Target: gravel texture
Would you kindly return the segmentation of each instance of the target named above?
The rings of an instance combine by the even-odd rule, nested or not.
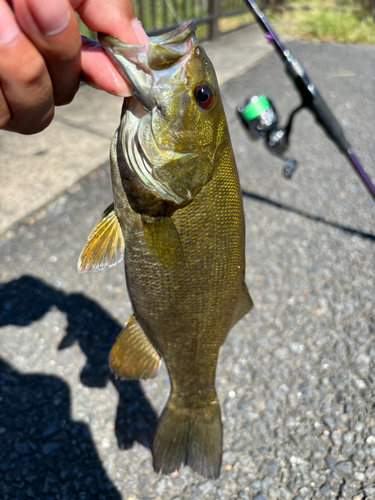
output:
[[[121,266],[102,273],[77,275],[77,259],[88,235],[111,198],[107,164],[92,173],[48,206],[14,226],[0,240],[0,499],[8,500],[44,499],[157,500],[198,499],[225,500],[375,499],[375,343],[375,261],[374,212],[365,192],[356,197],[349,189],[362,190],[350,168],[344,176],[345,162],[339,167],[340,156],[310,120],[295,131],[315,138],[310,143],[296,143],[294,151],[300,161],[312,146],[317,151],[291,182],[284,181],[270,156],[257,168],[263,153],[261,144],[246,143],[232,115],[231,124],[245,196],[247,269],[246,277],[256,308],[234,327],[222,349],[217,372],[217,386],[222,408],[224,428],[223,468],[219,480],[209,481],[186,468],[165,477],[153,473],[149,447],[158,416],[169,394],[169,382],[164,365],[155,379],[140,383],[113,381],[107,366],[108,351],[131,311]],[[276,72],[273,85],[282,85],[283,74],[275,69],[270,55],[245,75],[251,80],[266,69]],[[241,103],[242,96],[254,92],[239,85],[241,78],[224,86],[224,94]],[[312,60],[323,50],[314,44],[294,44],[290,48],[301,51],[301,61]],[[347,54],[357,53],[358,72],[369,48],[347,47]],[[342,56],[342,46],[324,46],[334,60]],[[350,133],[359,152],[363,138],[357,128]],[[349,97],[350,87],[339,87],[344,102]],[[324,168],[324,161],[333,167],[332,177]],[[363,146],[362,157],[369,161],[367,146]],[[256,158],[249,167],[248,157]]]

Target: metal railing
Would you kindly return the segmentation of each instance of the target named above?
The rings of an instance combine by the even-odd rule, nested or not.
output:
[[[195,18],[198,25],[205,24],[209,27],[208,34],[208,38],[213,39],[218,37],[220,33],[218,23],[220,18],[226,16],[230,16],[248,12],[243,0],[133,0],[134,5],[138,19],[142,22],[144,28],[149,36],[156,35],[168,31],[177,27],[182,20],[189,18]]]

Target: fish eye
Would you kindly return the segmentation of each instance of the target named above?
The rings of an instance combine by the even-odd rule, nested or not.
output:
[[[212,90],[208,85],[204,84],[199,84],[195,87],[194,91],[194,95],[197,102],[200,107],[204,109],[211,107],[214,101],[214,95]]]

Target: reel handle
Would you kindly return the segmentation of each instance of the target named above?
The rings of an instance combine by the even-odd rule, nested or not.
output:
[[[254,139],[264,138],[267,146],[271,153],[285,161],[284,169],[283,173],[286,178],[290,179],[297,167],[297,160],[282,156],[288,146],[288,140],[291,129],[292,121],[294,115],[299,109],[294,110],[291,115],[288,124],[286,128],[282,129],[278,127],[278,117],[276,109],[271,100],[263,95],[258,95],[247,99],[244,104],[238,107],[238,114],[243,124],[250,134]]]

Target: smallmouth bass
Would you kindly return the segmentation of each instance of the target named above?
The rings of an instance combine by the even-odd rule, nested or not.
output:
[[[204,51],[195,40],[195,20],[186,20],[178,29],[158,37],[150,38],[150,45],[129,46],[112,37],[100,35],[100,42],[132,89],[133,96],[124,100],[121,122],[111,144],[111,174],[114,202],[104,213],[82,252],[78,266],[80,272],[101,270],[114,265],[124,258],[127,286],[134,313],[117,339],[110,353],[110,365],[115,374],[122,378],[146,379],[156,374],[162,357],[165,361],[171,381],[171,394],[160,418],[152,445],[153,463],[156,471],[166,473],[174,472],[184,463],[205,477],[216,478],[220,472],[222,449],[222,428],[220,408],[215,388],[215,374],[219,350],[232,326],[251,309],[252,303],[244,280],[245,268],[244,244],[245,230],[241,190],[216,76],[212,65]]]

